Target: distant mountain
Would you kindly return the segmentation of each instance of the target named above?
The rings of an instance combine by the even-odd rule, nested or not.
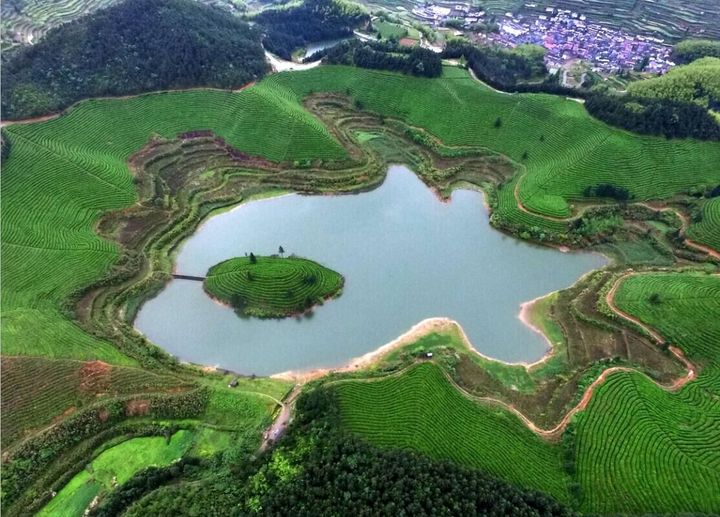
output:
[[[17,49],[7,53],[2,66],[3,83],[2,100],[3,117],[12,119],[39,115],[57,111],[83,98],[134,94],[156,90],[202,86],[225,88],[237,87],[263,76],[267,69],[258,31],[239,19],[217,9],[189,0],[129,0],[53,29],[37,45]]]

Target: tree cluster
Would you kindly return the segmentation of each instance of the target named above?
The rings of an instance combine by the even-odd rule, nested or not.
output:
[[[478,470],[469,469],[448,461],[437,461],[410,451],[378,448],[342,431],[337,400],[331,389],[321,387],[303,395],[297,401],[296,416],[287,433],[273,450],[256,460],[246,460],[230,473],[221,474],[199,486],[172,486],[145,498],[133,507],[129,515],[213,514],[215,508],[224,508],[227,514],[294,515],[409,515],[570,516],[572,512],[547,496],[537,492],[522,489],[496,479]]]
[[[587,99],[585,106],[588,112],[595,117],[609,124],[642,134],[661,135],[670,138],[694,138],[704,140],[720,140],[720,126],[708,110],[694,103],[678,101],[669,99],[614,95],[608,94],[590,94]]]
[[[603,183],[592,186],[585,187],[584,194],[587,197],[596,197],[611,198],[620,201],[627,201],[633,197],[631,193],[627,189],[623,187],[605,183]]]
[[[691,40],[693,39],[680,42],[673,47],[672,59],[678,64],[686,64],[704,57],[713,57],[720,58],[720,41],[712,40]]]
[[[481,79],[498,88],[511,88],[522,82],[545,76],[547,72],[544,62],[544,48],[533,45],[524,45],[514,49],[508,49],[498,46],[475,46],[461,40],[452,40],[447,43],[442,55],[443,58],[454,59],[465,57],[469,68]]]
[[[389,70],[411,75],[426,77],[439,77],[442,73],[442,63],[439,54],[420,47],[406,47],[393,42],[362,42],[358,40],[350,40],[321,51],[310,56],[307,60],[316,60],[322,57],[325,64],[334,64],[351,65],[363,68]]]
[[[264,30],[263,44],[267,50],[287,60],[291,59],[291,55],[294,50],[303,47],[309,43],[352,36],[353,30],[369,21],[369,15],[359,6],[339,0],[308,0],[298,5],[262,11],[254,19]]]
[[[79,100],[90,97],[134,94],[156,90],[202,86],[229,88],[243,85],[264,75],[267,69],[258,31],[242,21],[218,9],[189,0],[127,0],[121,3],[53,29],[38,44],[9,52],[3,64],[2,108],[5,118],[21,118],[55,112]]]

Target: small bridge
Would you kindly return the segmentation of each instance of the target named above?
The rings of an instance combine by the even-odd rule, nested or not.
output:
[[[195,281],[203,282],[205,279],[205,277],[188,275],[178,274],[172,274],[173,279],[179,279]]]

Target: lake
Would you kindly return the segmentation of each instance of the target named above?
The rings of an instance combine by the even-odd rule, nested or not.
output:
[[[312,316],[279,320],[242,319],[231,309],[214,302],[204,293],[201,282],[173,279],[159,295],[144,304],[135,321],[136,328],[157,344],[183,360],[226,368],[245,374],[265,375],[290,370],[337,366],[389,342],[428,317],[448,317],[459,322],[475,347],[484,354],[506,361],[534,361],[546,354],[547,342],[517,319],[521,303],[573,284],[581,275],[606,263],[603,256],[591,253],[565,253],[524,243],[491,228],[481,192],[456,190],[450,202],[442,202],[405,166],[391,166],[384,184],[372,192],[339,196],[312,196],[290,195],[246,203],[208,219],[180,249],[176,261],[176,273],[203,276],[215,263],[251,252],[262,255],[275,254],[281,244],[284,250],[316,261],[346,276],[343,295],[315,309]]]

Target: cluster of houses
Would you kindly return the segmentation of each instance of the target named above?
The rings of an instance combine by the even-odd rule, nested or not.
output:
[[[498,32],[478,32],[472,37],[482,41],[492,42],[511,47],[526,43],[538,44],[546,49],[546,64],[550,70],[564,68],[570,63],[580,60],[587,62],[595,72],[609,73],[640,68],[647,72],[664,73],[675,64],[671,60],[671,46],[660,39],[630,34],[594,23],[581,13],[547,6],[542,14],[524,16],[520,14],[507,13],[503,16],[487,18],[486,13],[468,3],[430,2],[412,9],[412,14],[421,21],[435,27],[441,27],[453,19],[455,27],[462,28],[465,32],[475,33],[477,25],[491,21],[498,25]],[[536,7],[536,4],[526,4],[526,7]]]
[[[547,50],[546,61],[549,68],[560,68],[569,61],[576,60],[586,61],[598,72],[613,72],[632,69],[640,65],[645,71],[663,73],[674,65],[670,57],[672,49],[671,45],[665,44],[662,39],[630,34],[593,23],[583,14],[551,7],[547,7],[544,13],[533,19],[527,19],[521,16],[508,13],[499,22],[499,32],[487,34],[484,38],[503,45],[512,47],[525,43],[531,43],[543,46]]]
[[[449,20],[460,20],[467,26],[483,21],[485,12],[467,3],[461,3],[441,2],[439,3],[429,3],[413,8],[412,14],[421,21],[429,25],[436,27],[444,25]]]

